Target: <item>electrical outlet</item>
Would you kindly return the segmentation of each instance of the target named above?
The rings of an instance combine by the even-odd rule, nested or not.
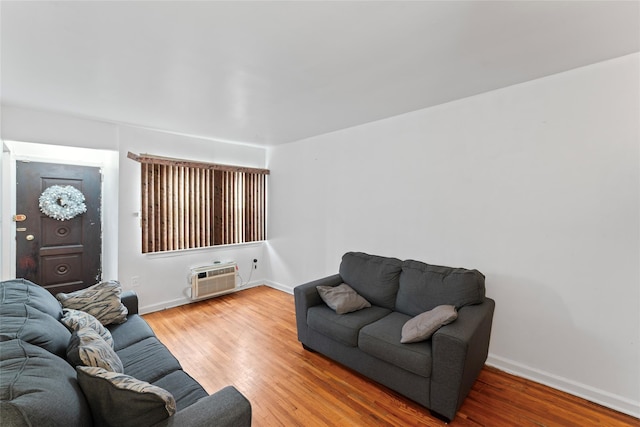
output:
[[[257,259],[253,259],[253,265],[254,269],[257,269],[257,265],[258,261]]]
[[[140,284],[140,280],[139,276],[132,276],[131,279],[131,287],[138,287]]]

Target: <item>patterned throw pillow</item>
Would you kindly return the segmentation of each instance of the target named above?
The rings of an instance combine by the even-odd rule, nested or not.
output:
[[[56,297],[60,302],[64,308],[74,309],[84,311],[92,315],[96,318],[105,326],[112,323],[125,323],[128,310],[122,303],[120,297],[122,290],[120,283],[116,281],[106,281],[68,294],[62,293],[57,294]]]
[[[124,369],[121,360],[110,345],[93,329],[89,327],[84,327],[72,333],[67,350],[67,360],[74,366],[82,365],[92,367],[99,367],[112,372],[123,373]]]
[[[175,414],[176,410],[176,403],[172,394],[161,388],[127,375],[110,372],[100,368],[84,367],[76,367],[78,375],[78,381],[89,403],[96,425],[124,427],[136,427],[153,425]]]
[[[95,317],[90,314],[83,311],[72,309],[65,309],[63,311],[63,315],[60,321],[72,332],[78,331],[80,328],[89,327],[93,329],[114,349],[114,342],[110,331],[103,326]]]

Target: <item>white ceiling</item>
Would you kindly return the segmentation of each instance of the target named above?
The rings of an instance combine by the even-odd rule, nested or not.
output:
[[[1,99],[3,104],[49,110],[218,139],[264,145],[284,143],[408,112],[639,51],[640,50],[639,1],[427,1],[221,2],[217,1],[53,2],[1,1]]]

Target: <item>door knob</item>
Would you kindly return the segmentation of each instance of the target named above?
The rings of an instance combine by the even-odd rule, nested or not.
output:
[[[26,240],[30,241],[34,240],[35,236],[34,238],[34,235],[30,234],[25,237],[26,239]]]

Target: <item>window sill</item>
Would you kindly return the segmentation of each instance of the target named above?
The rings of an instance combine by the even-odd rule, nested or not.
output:
[[[236,249],[262,246],[266,243],[266,239],[261,241],[242,243],[223,245],[219,245],[200,248],[195,248],[178,250],[157,252],[142,254],[150,259],[161,258],[166,258],[182,256],[205,252],[213,252]]]

